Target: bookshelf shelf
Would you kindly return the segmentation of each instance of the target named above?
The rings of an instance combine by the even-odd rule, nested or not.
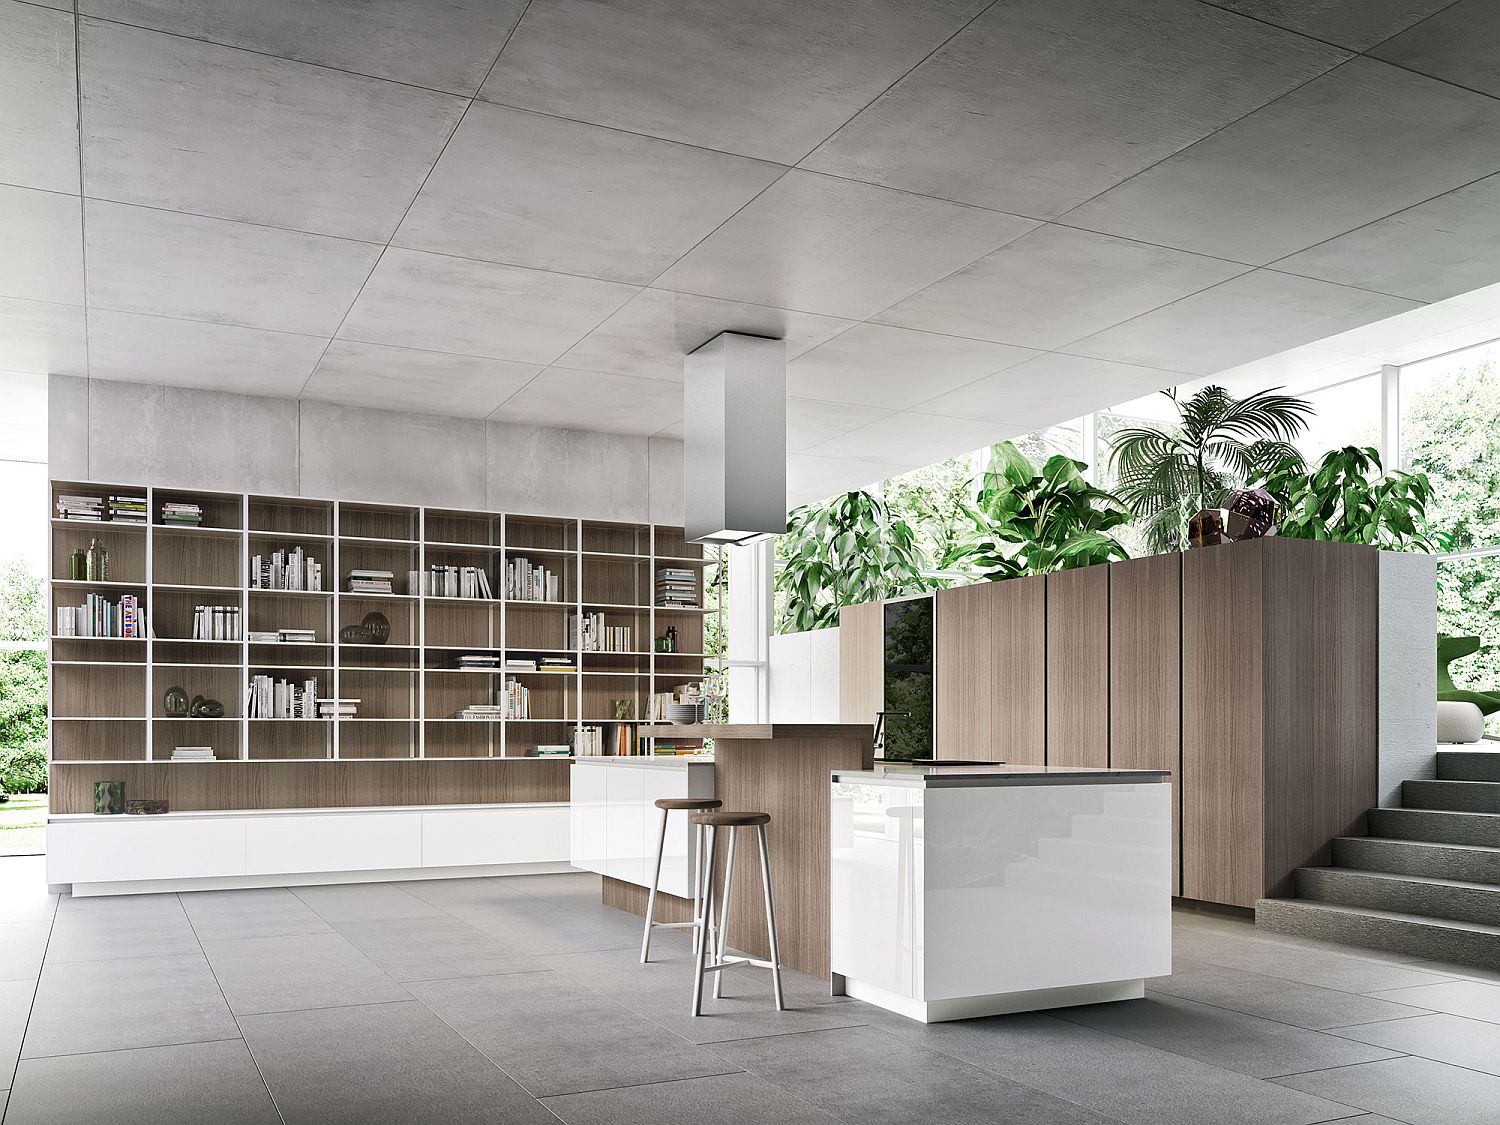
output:
[[[73,768],[140,762],[169,766],[176,743],[211,744],[215,762],[281,763],[410,761],[547,760],[536,748],[566,744],[586,733],[611,745],[616,703],[627,699],[636,717],[647,716],[655,698],[703,675],[704,609],[652,606],[662,568],[690,571],[682,586],[703,596],[703,569],[712,561],[677,528],[554,517],[56,480],[52,485],[53,601],[59,607],[79,604],[90,591],[111,602],[132,594],[143,609],[140,638],[52,636],[54,759]],[[506,593],[506,565],[524,558],[556,576],[561,597],[535,600],[422,595],[410,577],[434,567],[479,567],[495,594]],[[316,680],[317,698],[358,700],[356,715],[290,718],[248,717],[245,694],[256,674],[290,682]],[[284,590],[250,586],[253,556],[299,547],[323,568],[323,590]],[[71,520],[53,515],[60,496],[144,496],[150,522]],[[197,607],[222,605],[240,610],[241,640],[192,638]],[[164,692],[177,687],[221,701],[229,713],[219,720],[165,715]],[[68,555],[98,537],[110,554],[109,582],[69,579]],[[468,707],[497,704],[511,681],[527,689],[528,717],[489,719],[453,717]],[[454,667],[463,654],[566,659],[560,669]],[[391,623],[388,643],[342,643],[338,633],[378,609]],[[339,590],[351,570],[391,571],[392,593]],[[205,523],[162,523],[162,505],[197,506]],[[249,641],[248,633],[310,629],[313,642]],[[603,626],[622,652],[582,648],[587,631]],[[678,652],[652,651],[670,624],[676,631]]]

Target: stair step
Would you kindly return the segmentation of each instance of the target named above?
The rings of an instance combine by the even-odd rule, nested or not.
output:
[[[1500,926],[1500,886],[1455,880],[1336,868],[1300,868],[1294,874],[1297,898],[1340,905],[1366,907],[1434,918]]]
[[[1439,843],[1406,839],[1385,839],[1369,837],[1340,837],[1333,840],[1333,863],[1335,867],[1500,885],[1500,847]]]
[[[1500,782],[1500,750],[1439,750],[1437,754],[1437,776],[1438,780]]]
[[[1431,780],[1407,780],[1402,783],[1402,805],[1408,808],[1435,809],[1439,810],[1500,813],[1500,782],[1483,781]]]
[[[1256,903],[1256,923],[1269,931],[1393,952],[1417,954],[1430,959],[1485,966],[1500,964],[1500,927],[1435,919],[1393,911],[1284,899],[1268,899]]]
[[[1500,814],[1404,808],[1398,809],[1377,808],[1369,811],[1369,830],[1372,837],[1453,844],[1500,847]]]

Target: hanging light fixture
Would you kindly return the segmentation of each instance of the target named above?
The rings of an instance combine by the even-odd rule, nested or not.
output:
[[[685,531],[690,542],[742,544],[786,531],[785,341],[724,331],[685,358]]]

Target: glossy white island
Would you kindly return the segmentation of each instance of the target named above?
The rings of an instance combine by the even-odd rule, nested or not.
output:
[[[1144,978],[1171,972],[1171,789],[1164,773],[1064,767],[895,765],[833,772],[831,787],[831,962],[834,990],[926,1022],[1136,998],[1144,994]]]

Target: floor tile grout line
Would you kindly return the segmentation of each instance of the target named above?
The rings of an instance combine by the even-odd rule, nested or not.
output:
[[[1269,1080],[1278,1082],[1284,1077],[1295,1077],[1301,1074],[1312,1074],[1382,1065],[1407,1059],[1415,1059],[1491,1078],[1500,1079],[1495,1072],[1482,1070],[1469,1066],[1440,1059],[1435,1059],[1414,1051],[1401,1051],[1391,1058],[1374,1060],[1358,1063],[1343,1064],[1339,1066],[1315,1069],[1311,1071],[1297,1072]]]
[[[1395,990],[1391,989],[1378,989],[1364,992],[1280,976],[1272,972],[1255,969],[1247,969],[1237,965],[1229,965],[1218,962],[1208,961],[1190,954],[1183,954],[1186,959],[1200,964],[1270,980],[1296,984],[1306,988],[1314,988],[1349,995],[1382,1000],[1386,998],[1373,993]],[[1404,967],[1399,963],[1391,963],[1361,958],[1335,951],[1310,950],[1310,952],[1327,953],[1332,956],[1345,957],[1352,961],[1362,965],[1376,965],[1393,964],[1399,967]],[[1400,987],[1430,987],[1434,984],[1450,983],[1450,981],[1435,980],[1429,983]],[[1425,970],[1414,969],[1413,971],[1435,976],[1441,975]],[[1286,948],[1277,943],[1268,943],[1270,948]],[[1289,947],[1294,950],[1302,947]],[[1463,978],[1450,978],[1456,981]],[[1417,1007],[1421,1005],[1407,1005]]]
[[[90,1056],[120,1054],[130,1052],[216,1044],[245,1042],[242,1037],[221,1038],[186,1040],[77,1051],[54,1052],[42,1055],[23,1056],[21,1061],[29,1061]]]
[[[1189,1001],[1222,1010],[1252,1016],[1285,1026],[1313,1032],[1323,1032],[1328,1029],[1310,1027],[1274,1017],[1233,1007],[1226,1003],[1204,1000],[1151,988],[1147,986],[1147,997],[1154,995]],[[1393,1016],[1386,1020],[1368,1020],[1363,1023],[1374,1023],[1389,1022],[1410,1017],[1410,1013],[1397,1016]],[[1440,1014],[1433,1011],[1424,1009],[1414,1014]],[[1359,996],[1363,994],[1352,993],[1347,995]],[[1415,1005],[1405,1005],[1411,1008]],[[1276,980],[1281,978],[1270,978]]]
[[[639,1089],[652,1086],[665,1086],[732,1076],[736,1074],[742,1074],[756,1078],[785,1093],[791,1093],[783,1087],[759,1075],[741,1069],[724,1074],[665,1079],[655,1082],[634,1083],[626,1086],[608,1088],[596,1091],[578,1091],[577,1094],[600,1093],[607,1093],[617,1089]],[[798,1101],[805,1105],[814,1112],[820,1113],[834,1120],[847,1120],[829,1112],[799,1096],[791,1095]],[[575,1096],[573,1093],[549,1095],[536,1099],[541,1102]]]
[[[1412,1053],[1401,1051],[1392,1051],[1389,1057],[1381,1059],[1370,1059],[1355,1063],[1338,1064],[1334,1066],[1313,1068],[1308,1070],[1300,1070],[1264,1077],[1265,1081],[1279,1083],[1284,1079],[1372,1065],[1395,1061],[1402,1059],[1413,1057]]]
[[[7,1086],[8,1091],[13,1090],[19,1073],[20,1057],[25,1047],[25,1042],[30,1030],[30,1023],[35,1014],[42,976],[46,969],[46,956],[55,926],[62,896],[59,892],[53,901],[47,936],[43,944],[43,954],[32,989],[31,998],[23,1024],[20,1042],[17,1047],[17,1060],[10,1074]],[[10,1099],[8,1094],[3,1111],[0,1111],[0,1125],[8,1114]]]

